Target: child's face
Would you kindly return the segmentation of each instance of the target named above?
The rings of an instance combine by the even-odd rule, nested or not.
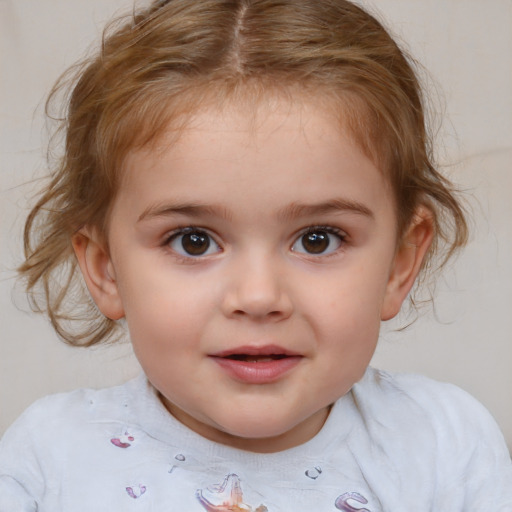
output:
[[[109,256],[91,239],[86,251],[75,244],[81,264],[89,258],[88,274],[95,271],[100,290],[86,274],[90,290],[104,313],[114,319],[125,315],[136,355],[169,411],[189,427],[210,439],[255,451],[278,451],[304,442],[316,434],[327,417],[329,405],[344,394],[362,377],[375,349],[381,320],[395,315],[417,272],[418,250],[397,249],[396,219],[391,191],[383,175],[326,113],[313,105],[292,106],[283,102],[279,108],[261,107],[255,119],[240,108],[222,112],[211,109],[197,115],[176,144],[132,153],[126,163],[126,176],[114,204],[108,234]]]

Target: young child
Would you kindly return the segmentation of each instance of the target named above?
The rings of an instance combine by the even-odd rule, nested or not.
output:
[[[467,240],[465,218],[451,187],[432,165],[419,85],[411,64],[377,20],[347,0],[172,0],[155,2],[106,34],[100,54],[80,67],[73,83],[63,127],[66,131],[65,154],[26,224],[26,260],[21,269],[31,293],[63,339],[74,345],[92,345],[113,338],[125,322],[144,375],[121,386],[97,391],[82,390],[39,400],[11,427],[0,443],[0,512],[103,511],[269,511],[451,512],[512,511],[512,466],[501,433],[486,411],[461,390],[417,376],[392,375],[368,367],[378,339],[380,322],[396,316],[419,275],[431,268],[434,255],[442,263]],[[77,300],[77,288],[83,277],[88,292]],[[35,292],[42,285],[44,303]]]

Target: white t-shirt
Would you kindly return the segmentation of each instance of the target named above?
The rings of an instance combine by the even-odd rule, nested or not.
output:
[[[196,511],[309,512],[512,512],[512,465],[501,433],[487,411],[471,397],[456,387],[413,375],[390,375],[370,368],[350,392],[335,403],[322,430],[307,443],[279,453],[261,454],[242,451],[206,440],[174,419],[161,404],[155,391],[142,376],[121,386],[97,391],[83,390],[47,397],[32,405],[8,431],[0,443],[0,512],[192,512]]]

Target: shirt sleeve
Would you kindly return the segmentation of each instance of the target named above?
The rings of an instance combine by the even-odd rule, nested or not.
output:
[[[17,481],[9,476],[5,475],[0,475],[0,512],[36,512],[38,508],[36,501],[32,498],[25,488]]]
[[[31,406],[6,432],[0,442],[0,512],[36,512],[38,508],[38,503],[44,492],[45,486],[43,472],[40,466],[41,452],[38,440],[40,431],[45,428],[44,414],[45,406],[45,398]]]
[[[446,474],[444,490],[448,501],[448,495],[452,496],[459,494],[463,512],[479,512],[490,509],[494,512],[512,512],[512,462],[503,436],[493,417],[478,401],[460,389],[451,386],[450,406],[444,409],[450,421],[445,424],[444,463],[445,468],[451,468],[450,474]]]
[[[378,370],[367,374],[366,380],[352,391],[364,423],[363,432],[371,438],[371,451],[361,464],[367,481],[371,481],[372,488],[386,506],[385,510],[411,510],[453,512],[512,512],[512,462],[502,434],[491,414],[475,398],[456,386],[413,374],[392,374]]]

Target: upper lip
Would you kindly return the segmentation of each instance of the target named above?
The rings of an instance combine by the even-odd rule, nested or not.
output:
[[[225,350],[211,354],[212,357],[216,357],[223,358],[236,355],[259,356],[267,356],[278,355],[291,357],[294,356],[300,356],[301,354],[284,348],[277,345],[269,345],[259,346],[247,345]]]

